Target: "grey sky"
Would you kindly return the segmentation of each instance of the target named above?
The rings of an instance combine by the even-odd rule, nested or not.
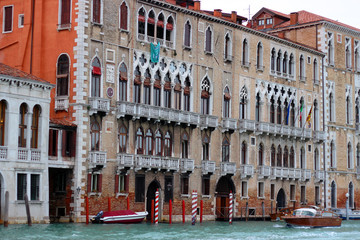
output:
[[[201,0],[201,9],[206,10],[222,9],[225,12],[237,11],[238,14],[245,17],[249,18],[249,5],[250,7],[250,15],[251,17],[259,10],[263,7],[266,7],[286,14],[297,11],[304,10],[347,24],[360,29],[360,0],[343,0],[339,1],[331,0],[307,0],[295,1],[287,0],[289,1],[281,0],[210,0]]]

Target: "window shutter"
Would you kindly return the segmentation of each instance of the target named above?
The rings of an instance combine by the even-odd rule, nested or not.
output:
[[[98,177],[98,192],[102,192],[102,174],[99,174]]]
[[[70,22],[70,0],[62,0],[61,11],[61,24],[69,24]]]
[[[49,156],[53,156],[54,155],[53,152],[54,154],[53,143],[54,140],[53,137],[54,130],[53,129],[49,129],[49,141],[48,154]]]
[[[62,157],[66,157],[66,138],[67,134],[66,130],[62,130],[62,146],[61,150],[62,154]]]
[[[13,7],[11,6],[7,6],[6,8],[5,6],[5,10],[4,12],[5,16],[4,31],[7,32],[12,31],[12,25],[13,15],[12,17],[13,13]]]
[[[91,191],[91,184],[92,174],[90,173],[88,173],[87,186],[87,192],[90,193]]]
[[[98,23],[100,23],[100,9],[101,11],[100,7],[101,3],[100,1],[102,0],[93,0],[93,22]]]
[[[70,155],[71,157],[75,157],[76,151],[76,131],[72,131],[71,133],[72,133],[71,143],[69,144],[71,144],[70,147]]]
[[[206,32],[206,51],[211,52],[211,32],[209,28]]]
[[[120,27],[122,29],[127,30],[127,26],[128,24],[127,22],[128,18],[127,13],[128,15],[128,10],[126,5],[124,2],[121,6],[121,11],[120,9],[121,13],[120,12],[121,16],[120,22],[121,20]]]
[[[119,175],[117,175],[119,174],[115,175],[115,193],[116,193],[120,192],[118,191],[119,185]]]
[[[125,175],[124,179],[125,177],[125,181],[124,188],[125,192],[129,192],[129,175]]]

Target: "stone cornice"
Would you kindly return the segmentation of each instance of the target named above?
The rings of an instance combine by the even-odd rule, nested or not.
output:
[[[0,73],[0,81],[9,83],[11,85],[16,85],[20,87],[23,86],[28,86],[31,88],[40,88],[44,90],[50,90],[56,86],[54,84],[46,83],[41,82],[29,79],[20,78],[16,77],[6,76],[8,75],[1,75]]]
[[[168,3],[164,1],[152,0],[137,0],[140,2],[151,4],[159,7],[168,8],[168,9],[187,14],[210,21],[214,22],[238,29],[245,32],[270,40],[275,41],[288,46],[296,48],[300,50],[309,52],[313,54],[321,56],[325,56],[325,54],[321,52],[314,49],[303,46],[269,34],[256,30],[231,22],[212,16],[196,11],[188,9]]]

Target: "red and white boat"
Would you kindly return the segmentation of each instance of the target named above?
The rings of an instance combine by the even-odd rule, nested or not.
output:
[[[119,211],[115,211],[105,212],[101,211],[95,216],[91,219],[92,223],[121,223],[125,224],[134,223],[139,223],[143,221],[143,219],[149,214],[145,211],[146,212],[135,212],[131,210],[117,210]]]

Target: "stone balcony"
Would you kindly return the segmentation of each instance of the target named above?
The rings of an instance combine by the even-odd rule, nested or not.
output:
[[[261,134],[270,134],[283,136],[288,137],[299,138],[307,140],[309,140],[312,138],[312,134],[311,129],[301,128],[288,126],[286,125],[277,124],[266,122],[256,122],[256,131],[260,133]]]
[[[301,181],[309,181],[311,178],[311,170],[309,169],[301,169]]]
[[[89,112],[90,115],[100,112],[107,113],[110,111],[110,100],[108,99],[96,97],[89,97],[89,103],[90,107]]]
[[[236,171],[236,163],[228,162],[221,162],[220,166],[220,170],[221,176],[230,175],[235,175]]]
[[[178,158],[164,157],[160,156],[144,155],[136,155],[133,167],[134,167],[136,172],[137,171],[143,169],[146,171],[148,171],[152,170],[157,172],[158,171],[179,171],[179,167],[180,161]],[[126,154],[128,155],[125,155],[124,159],[128,158],[128,165],[130,168],[130,155],[133,159],[135,157],[132,155]],[[120,163],[119,167],[123,166]],[[120,155],[122,154],[118,154],[118,156]]]
[[[262,165],[263,166],[258,166],[257,170],[258,176],[258,178],[268,178],[270,176],[271,172],[271,168],[270,166],[266,166]]]
[[[89,162],[90,168],[103,167],[105,167],[106,166],[107,152],[103,151],[90,151],[89,154]]]
[[[287,178],[288,176],[288,169],[281,167],[272,167],[271,170],[271,176],[269,176],[273,179],[278,179],[276,178],[280,179]]]
[[[321,170],[315,170],[314,174],[315,172],[315,177],[314,181],[317,182],[323,182],[325,178],[325,171]]]
[[[39,149],[32,149],[22,148],[18,148],[18,160],[23,161],[30,161],[37,162],[41,161],[41,150]]]
[[[179,159],[176,158],[164,157],[161,159],[162,163],[162,169],[166,170],[167,172],[172,171],[177,171],[175,172],[179,171],[179,165],[180,163]]]
[[[326,139],[326,133],[323,131],[313,131],[313,138],[315,142],[321,143],[325,141]]]
[[[118,101],[117,104],[117,118],[123,117],[127,115],[131,116],[134,118],[145,118],[148,120],[152,119],[157,120],[163,120],[169,122],[182,123],[182,124],[199,126],[200,122],[200,115],[196,113],[167,108],[155,106],[144,104],[139,104],[131,102]],[[216,120],[217,122],[217,117]]]
[[[7,158],[8,148],[5,146],[0,146],[0,160],[7,160]]]
[[[194,168],[194,160],[192,159],[181,159],[180,162],[180,171],[183,173],[189,172],[193,172]]]
[[[297,168],[289,168],[288,178],[290,179],[297,180],[301,179],[301,169]]]
[[[55,111],[68,111],[69,105],[69,97],[67,96],[58,96],[56,97],[55,98]]]
[[[256,130],[256,124],[255,124],[256,122],[252,120],[244,119],[240,119],[239,121],[238,128],[240,132],[244,132],[248,131],[253,132]]]
[[[240,167],[239,172],[240,170],[240,176],[243,180],[243,178],[248,178],[253,177],[254,173],[254,167],[253,165],[245,164],[241,164]]]
[[[229,131],[234,132],[237,128],[237,119],[227,118],[223,118],[221,123],[222,131],[223,132]]]
[[[134,155],[130,154],[118,153],[117,156],[118,164],[118,168],[119,170],[126,169],[133,169],[135,166],[134,159]]]
[[[216,168],[216,164],[215,161],[209,161],[206,160],[202,161],[202,174],[205,175],[212,174],[214,173]]]
[[[200,115],[200,125],[201,129],[212,128],[216,128],[218,125],[218,117],[211,115]]]

